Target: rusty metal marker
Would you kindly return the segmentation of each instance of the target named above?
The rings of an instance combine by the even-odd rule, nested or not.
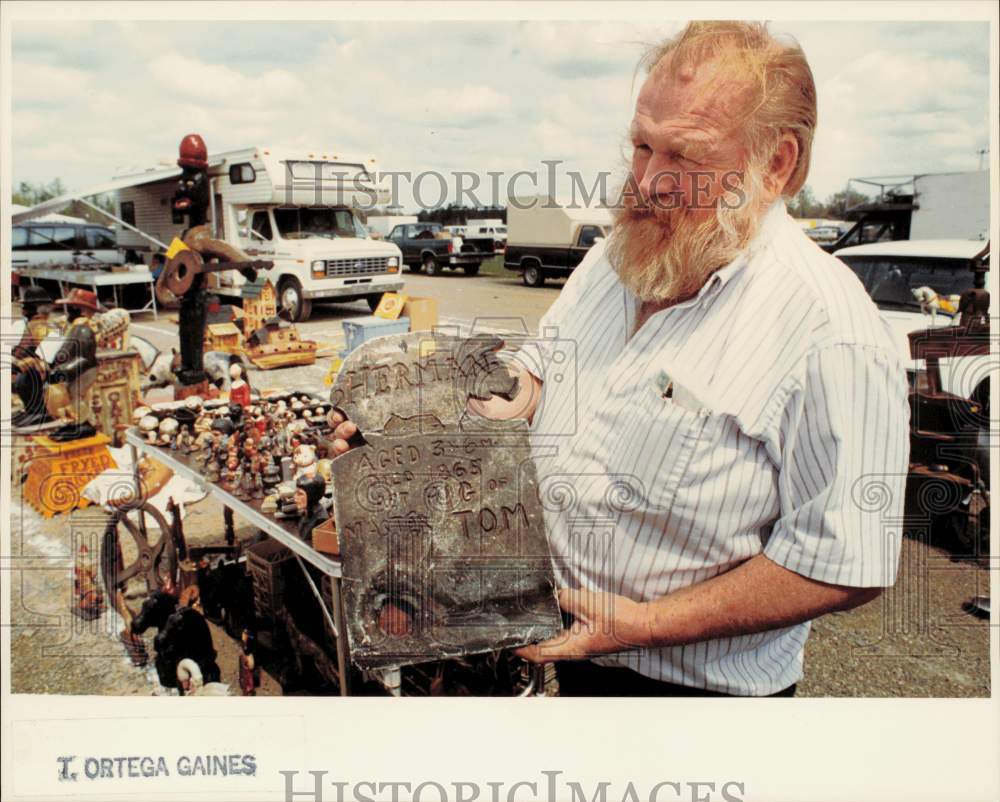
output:
[[[357,347],[346,360],[332,389],[331,400],[358,425],[368,443],[333,460],[336,524],[340,535],[345,611],[352,658],[361,668],[393,667],[535,642],[554,635],[561,627],[547,542],[525,421],[487,421],[464,412],[468,396],[513,395],[517,385],[494,355],[503,343],[495,338],[458,338],[421,332],[380,338]]]

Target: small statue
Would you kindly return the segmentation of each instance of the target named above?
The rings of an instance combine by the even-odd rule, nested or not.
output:
[[[254,483],[255,485],[254,474],[249,463],[244,462],[241,467],[241,479],[239,491],[239,497],[245,500],[253,497]]]
[[[280,483],[281,477],[280,470],[277,464],[272,459],[267,462],[263,472],[263,481],[265,489],[269,492]]]
[[[229,396],[230,402],[238,404],[244,409],[250,407],[250,385],[245,381],[243,366],[235,362],[230,366],[229,371],[231,382]]]
[[[48,419],[64,420],[66,424],[48,436],[54,441],[68,441],[96,435],[94,411],[84,400],[97,379],[97,337],[98,321],[93,318],[100,309],[96,293],[75,287],[64,299],[57,300],[55,304],[65,306],[70,323],[63,343],[47,370],[44,404]]]
[[[242,429],[244,425],[244,410],[241,404],[234,402],[230,402],[228,409],[228,415],[233,427],[233,431],[238,431]]]
[[[328,519],[329,515],[322,502],[326,489],[326,484],[322,477],[313,474],[300,476],[296,481],[295,504],[301,517],[298,526],[299,537],[306,542],[311,542],[313,529]]]
[[[220,481],[220,476],[218,464],[215,459],[209,458],[206,465],[205,472],[205,477],[208,482],[217,483]]]
[[[293,478],[297,479],[303,476],[313,477],[316,472],[316,456],[314,447],[306,444],[299,444],[295,449],[293,456],[293,461],[295,465],[295,471]]]
[[[227,458],[226,465],[226,469],[223,475],[224,483],[232,489],[239,487],[239,482],[241,478],[239,471],[240,467],[239,459],[231,451]]]
[[[44,423],[50,420],[44,405],[44,385],[49,367],[37,348],[49,333],[49,315],[52,299],[44,289],[32,285],[22,288],[21,304],[25,325],[20,341],[12,349],[12,389],[22,401],[22,409],[10,420],[14,426],[29,426]]]
[[[239,657],[239,664],[238,683],[243,696],[255,696],[257,688],[260,684],[260,670],[256,663],[254,652],[255,638],[249,630],[243,629],[241,637],[241,653]]]

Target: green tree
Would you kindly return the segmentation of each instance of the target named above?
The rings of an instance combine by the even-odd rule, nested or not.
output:
[[[816,198],[811,187],[805,184],[788,205],[789,212],[795,217],[804,219],[821,217],[825,207]]]
[[[872,201],[870,197],[853,189],[845,189],[832,194],[827,199],[823,205],[822,212],[819,216],[830,218],[844,218],[845,211],[859,204]]]
[[[17,189],[12,192],[12,202],[29,208],[51,199],[66,194],[67,190],[60,178],[56,177],[47,183],[43,182],[35,183],[23,181],[19,183]],[[91,222],[106,224],[110,222],[108,218],[82,202],[72,201],[59,212],[69,216],[79,217]],[[91,203],[112,214],[116,213],[114,198],[109,193],[89,199]]]

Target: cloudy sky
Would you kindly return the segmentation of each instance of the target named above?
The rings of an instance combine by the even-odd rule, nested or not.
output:
[[[677,29],[678,24],[642,25],[635,22],[201,22],[194,26],[157,22],[15,22],[12,27],[12,181],[47,181],[57,176],[74,189],[105,180],[123,169],[175,160],[177,142],[189,131],[201,132],[213,152],[251,145],[286,145],[375,156],[383,169],[413,171],[543,171],[542,159],[563,160],[560,171],[579,170],[590,182],[599,170],[620,171],[626,130],[634,101],[633,68],[644,46]],[[851,176],[976,169],[989,137],[988,25],[984,23],[918,22],[775,22],[771,29],[796,36],[810,60],[818,87],[820,121],[809,184],[820,199],[840,189]],[[434,183],[424,186],[424,197],[434,198],[440,191]]]

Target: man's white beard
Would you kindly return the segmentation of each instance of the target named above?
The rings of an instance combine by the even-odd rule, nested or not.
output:
[[[743,188],[745,201],[733,209],[724,208],[720,199],[713,216],[696,223],[685,208],[669,209],[636,208],[634,200],[629,199],[623,208],[615,212],[615,228],[608,241],[607,255],[624,286],[643,302],[671,302],[694,296],[714,272],[731,262],[746,248],[757,233],[763,211],[757,204],[759,182],[748,176]]]

